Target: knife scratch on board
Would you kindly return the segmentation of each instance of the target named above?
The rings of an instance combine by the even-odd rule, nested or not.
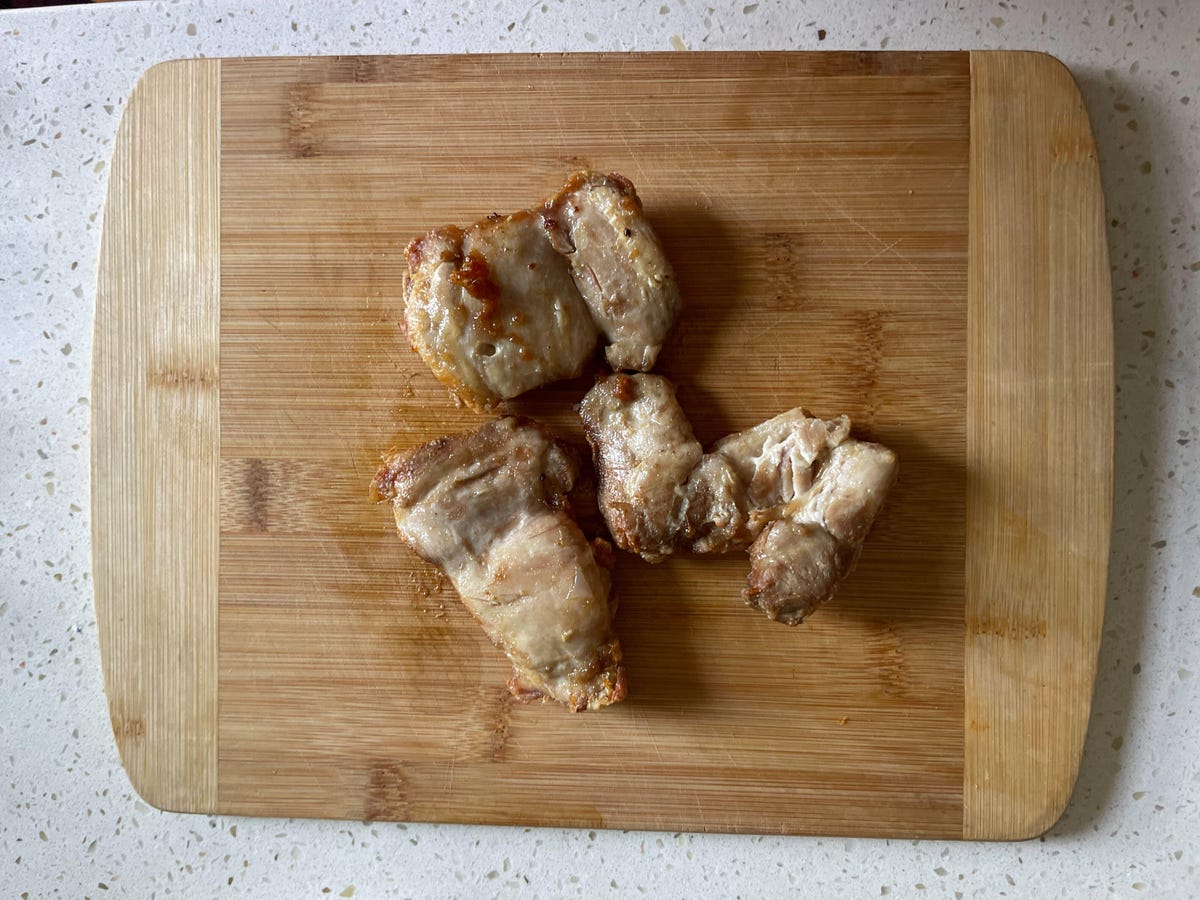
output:
[[[920,276],[923,283],[934,290],[946,300],[953,301],[957,299],[949,294],[940,284],[930,279],[908,258],[891,247],[887,247],[887,242],[870,228],[863,224],[851,213],[830,200],[819,191],[806,185],[805,188],[810,196],[816,199],[837,215],[874,240],[883,248],[880,254],[886,254],[894,257]],[[895,301],[888,301],[890,305],[895,306]]]
[[[446,772],[447,779],[444,788],[444,792],[448,794],[453,793],[454,785],[454,777],[458,756],[459,742],[455,741],[450,754]]]
[[[647,722],[644,714],[639,714],[636,719],[650,742],[659,763],[665,762],[664,758],[656,738],[652,730]]]
[[[639,184],[651,181],[641,163],[639,154],[635,152],[632,143],[629,138],[629,132],[636,129],[638,133],[642,133],[635,118],[630,111],[625,110],[624,114],[629,123],[629,128],[617,130],[631,159],[638,170]]]

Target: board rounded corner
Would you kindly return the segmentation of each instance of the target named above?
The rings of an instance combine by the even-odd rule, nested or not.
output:
[[[175,813],[191,813],[203,811],[185,806],[170,794],[169,788],[162,781],[156,780],[142,768],[134,764],[132,749],[128,748],[118,732],[118,725],[114,721],[113,731],[117,746],[122,769],[131,789],[138,799],[160,812]]]
[[[1093,130],[1078,80],[1068,64],[1051,52],[1039,50],[972,50],[971,55],[972,80],[976,77],[980,67],[1004,67],[1007,71],[1005,77],[1011,83],[1025,82],[1038,84],[1041,105],[1046,110],[1045,133],[1050,139],[1055,157],[1071,157],[1073,162],[1086,162],[1094,171],[1097,187],[1099,191],[1099,159]],[[1066,140],[1054,138],[1056,127],[1073,133]]]
[[[156,62],[147,67],[137,78],[129,95],[130,103],[135,99],[141,99],[144,95],[164,88],[164,80],[177,71],[185,69],[193,70],[188,74],[192,77],[202,77],[204,69],[219,70],[221,59],[195,58],[175,58]]]
[[[1069,803],[1069,792],[1066,799],[1054,798],[1045,808],[1032,810],[1020,817],[1007,821],[993,822],[983,826],[965,820],[963,836],[965,840],[1005,842],[1015,843],[1036,840],[1048,834],[1062,818]]]

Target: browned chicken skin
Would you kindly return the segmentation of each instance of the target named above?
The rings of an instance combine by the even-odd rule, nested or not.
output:
[[[616,544],[655,562],[676,551],[707,553],[749,548],[751,568],[743,598],[778,621],[795,625],[830,596],[849,571],[897,473],[896,455],[881,445],[851,440],[849,419],[820,420],[798,408],[719,441],[704,454],[666,378],[642,375],[613,375],[598,382],[579,405],[599,476],[598,500]]]
[[[451,227],[435,230],[408,245],[407,253],[410,276],[405,291],[404,329],[409,341],[436,375],[462,402],[481,411],[540,385],[579,375],[596,344],[598,333],[589,312],[572,279],[567,262],[552,248],[538,216],[526,211],[502,218],[486,219],[465,230]]]
[[[387,458],[371,485],[376,501],[391,501],[400,536],[420,557],[444,569],[464,603],[495,645],[506,653],[516,672],[509,689],[522,700],[540,696],[558,701],[575,711],[598,708],[620,701],[627,692],[621,650],[611,622],[617,601],[611,585],[611,549],[603,540],[589,543],[567,510],[567,496],[577,476],[578,464],[572,453],[535,424],[507,417],[492,421],[472,433],[449,436]]]
[[[559,193],[547,201],[542,216],[553,246],[567,258],[577,287],[587,303],[596,324],[607,341],[606,358],[614,369],[650,370],[680,307],[680,297],[673,270],[656,234],[643,213],[642,204],[632,183],[622,176],[583,171],[572,175]]]

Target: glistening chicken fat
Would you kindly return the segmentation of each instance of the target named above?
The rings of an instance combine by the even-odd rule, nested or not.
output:
[[[404,329],[409,341],[433,372],[462,402],[481,410],[543,384],[578,375],[595,347],[598,332],[574,283],[566,260],[552,248],[539,217],[526,211],[498,219],[486,219],[465,230],[451,227],[435,230],[410,244],[407,251],[410,275],[405,294]]]

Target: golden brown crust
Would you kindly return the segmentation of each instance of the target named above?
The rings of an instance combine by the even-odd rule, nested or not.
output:
[[[604,518],[617,545],[654,563],[661,560],[681,547],[680,517],[683,513],[681,489],[703,454],[676,400],[674,384],[661,376],[641,374],[630,376],[620,372],[598,380],[577,408],[593,455],[598,478],[597,498]]]
[[[807,523],[799,523],[781,519],[772,522],[749,548],[750,569],[742,596],[747,604],[763,611],[770,619],[789,625],[800,625],[810,613],[832,598],[840,582],[851,571],[859,548],[838,542],[825,528]]]
[[[564,258],[553,249],[537,215],[527,209],[507,216],[488,217],[465,229],[450,227],[435,229],[410,243],[406,251],[409,272],[404,294],[404,334],[435,375],[463,403],[479,411],[491,410],[504,400],[549,382],[579,375],[598,340],[598,332]]]
[[[399,493],[412,482],[415,473],[437,459],[449,455],[454,447],[461,443],[465,435],[459,434],[441,437],[410,450],[394,450],[386,456],[371,483],[370,490],[370,499],[376,503],[397,500]]]
[[[541,215],[548,229],[562,236],[569,241],[562,232],[560,211],[563,204],[571,201],[573,195],[585,186],[610,186],[616,189],[620,195],[622,208],[628,212],[639,215],[643,214],[643,204],[631,180],[619,173],[614,172],[606,174],[590,170],[579,170],[568,176],[562,188],[543,202],[541,209]]]

